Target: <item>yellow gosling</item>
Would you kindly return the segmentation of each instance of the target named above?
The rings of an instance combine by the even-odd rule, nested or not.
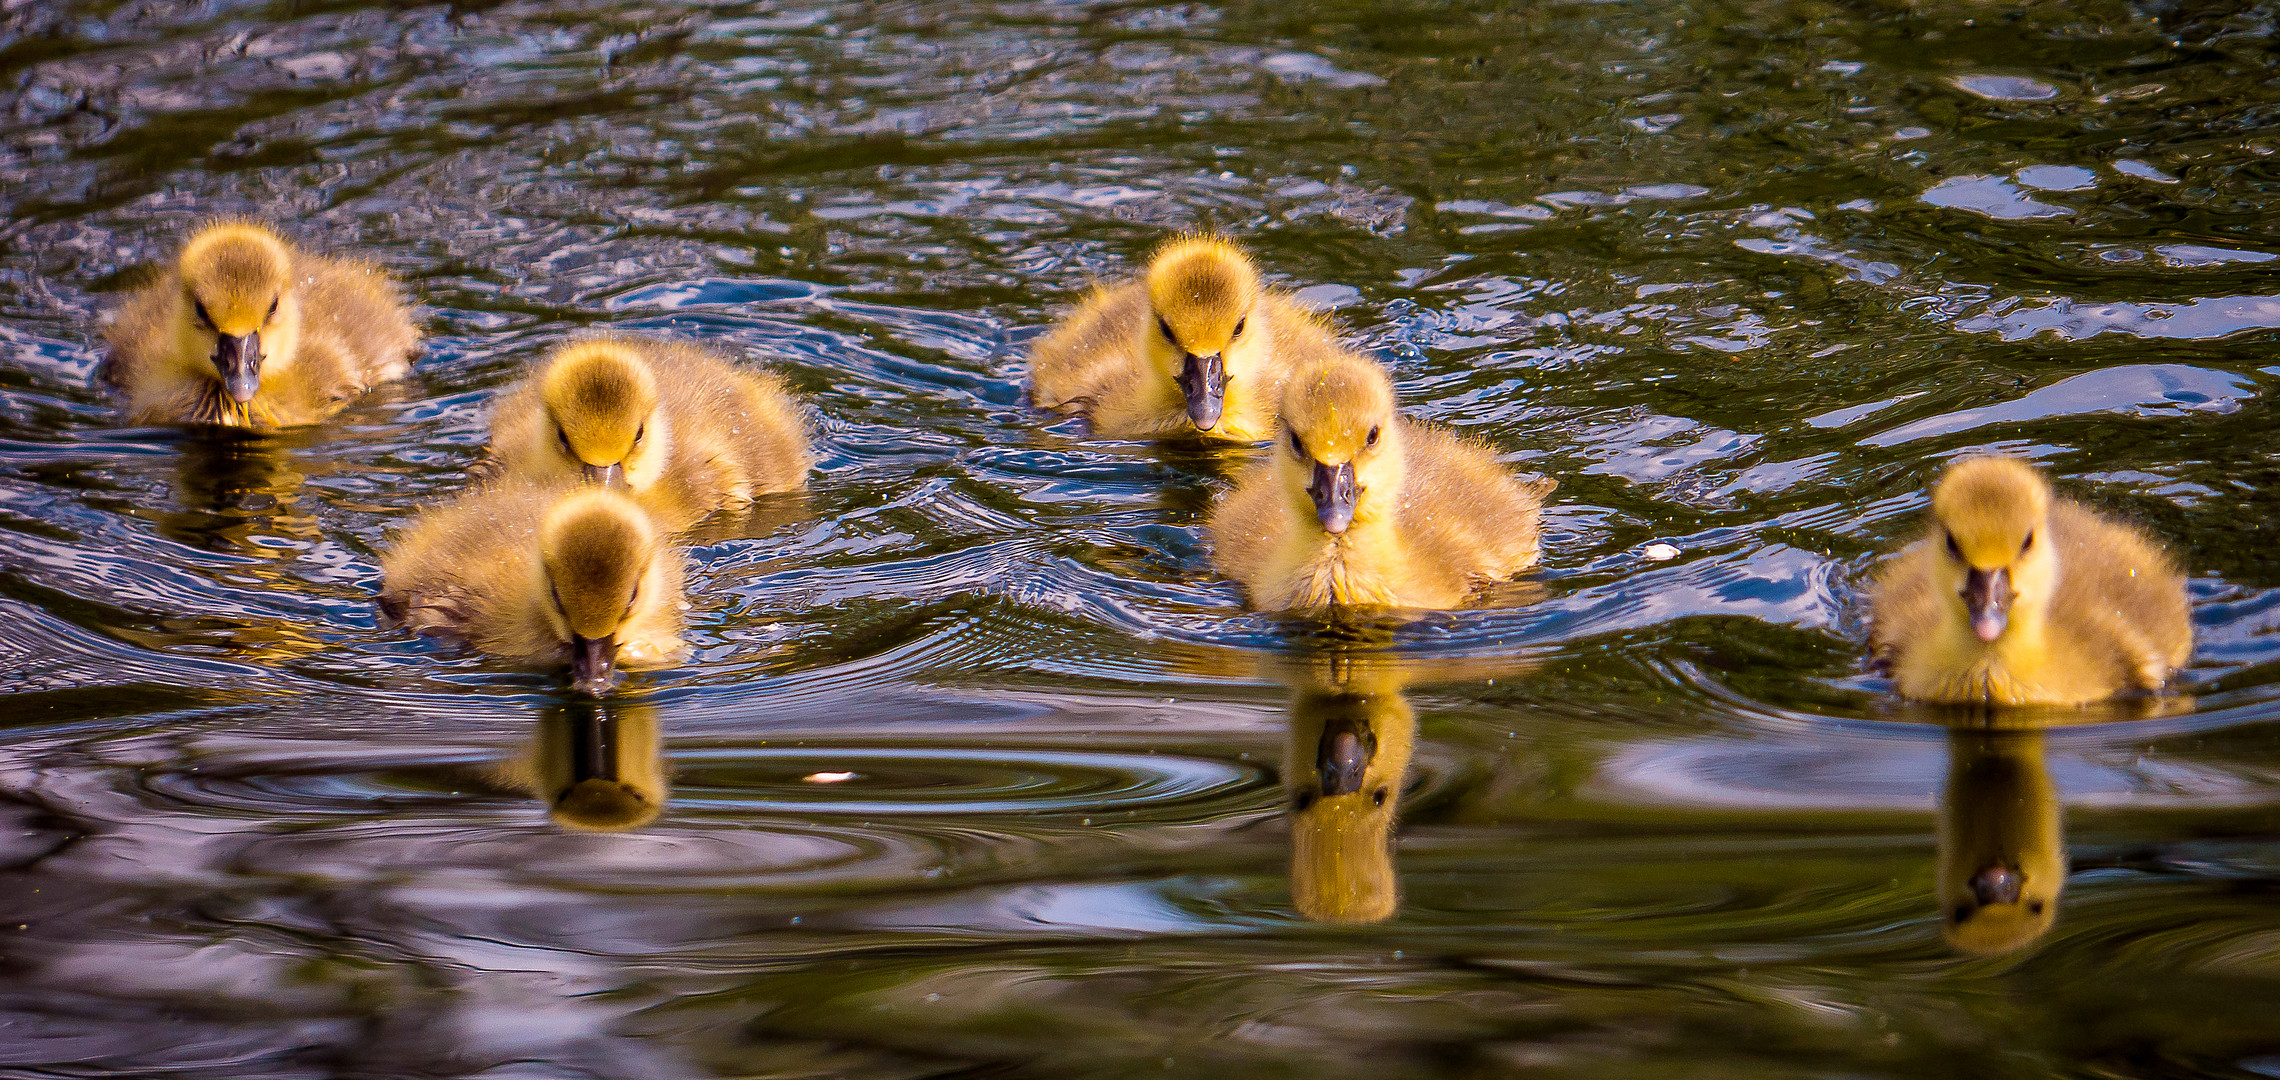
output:
[[[1282,382],[1294,356],[1331,347],[1335,339],[1322,319],[1265,285],[1249,257],[1226,239],[1188,235],[1161,247],[1139,280],[1096,289],[1031,352],[1031,400],[1038,408],[1086,417],[1093,436],[1122,439],[1199,434],[1229,440],[1255,442],[1272,437]]]
[[[1904,697],[1940,703],[2080,705],[2132,689],[2155,690],[2191,656],[2191,628],[2183,578],[2169,558],[2141,533],[2052,494],[2043,476],[2020,460],[1974,456],[1952,466],[1933,489],[1930,532],[1883,566],[1873,587],[1871,652]]]
[[[687,652],[680,635],[683,561],[637,503],[622,493],[602,489],[568,490],[521,485],[477,490],[421,514],[382,559],[384,585],[378,601],[385,619],[418,633],[468,644],[483,652],[528,663],[570,665],[574,687],[598,695],[608,688],[614,665],[636,668],[668,666]]]
[[[1950,771],[1940,804],[1935,888],[1944,938],[1959,951],[1984,955],[2012,952],[2041,937],[2054,923],[2067,872],[2059,803],[2045,761],[2042,736],[2038,733],[1991,733],[1956,730],[1950,733]]]
[[[1550,479],[1519,480],[1506,471],[1488,450],[1444,431],[1398,417],[1392,383],[1377,363],[1339,350],[1293,372],[1285,388],[1279,443],[1269,460],[1252,466],[1210,515],[1208,533],[1218,567],[1244,587],[1253,606],[1265,610],[1309,610],[1341,605],[1437,610],[1460,605],[1479,588],[1502,580],[1537,563],[1541,500],[1557,485]]]
[[[757,496],[801,489],[814,462],[801,409],[774,375],[737,369],[721,356],[687,344],[626,338],[602,338],[571,343],[552,352],[526,380],[502,396],[493,418],[489,470],[544,483],[575,481],[628,487],[666,527],[678,530],[718,510],[745,507]]]
[[[1380,922],[1397,912],[1400,892],[1392,845],[1398,805],[1415,741],[1417,717],[1401,691],[1401,680],[1386,669],[1364,667],[1354,671],[1317,670],[1297,682],[1292,703],[1285,780],[1292,827],[1291,887],[1294,907],[1306,918],[1329,923],[1359,924]]]
[[[96,376],[123,397],[126,417],[133,423],[199,423],[267,430],[319,422],[371,387],[405,375],[420,338],[395,282],[377,267],[361,260],[317,257],[299,251],[262,224],[223,222],[203,227],[186,242],[175,265],[153,283],[129,295],[104,333],[109,348]]]

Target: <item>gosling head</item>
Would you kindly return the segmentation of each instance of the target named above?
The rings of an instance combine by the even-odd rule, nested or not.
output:
[[[545,587],[543,609],[557,639],[569,647],[573,688],[599,696],[610,684],[620,630],[670,600],[661,557],[665,548],[647,514],[626,495],[606,490],[589,490],[567,495],[548,511],[539,530],[540,567]]]
[[[1199,431],[1212,431],[1220,422],[1229,380],[1250,377],[1264,357],[1264,321],[1253,317],[1263,289],[1257,270],[1240,250],[1222,239],[1198,236],[1181,238],[1165,246],[1151,260],[1145,280],[1155,324],[1143,331],[1149,363],[1178,386],[1185,398],[1188,418]]]
[[[213,372],[229,399],[240,404],[250,402],[259,390],[266,363],[272,371],[290,359],[299,313],[293,290],[293,258],[291,248],[271,230],[252,223],[228,222],[202,228],[185,246],[178,261],[188,337],[210,356]]]
[[[1932,493],[1933,541],[1941,545],[1941,579],[1953,589],[1972,632],[1982,643],[1995,643],[2012,628],[2015,613],[2039,613],[2047,603],[2057,570],[2054,548],[2046,536],[2051,495],[2048,485],[2033,467],[2012,458],[1982,456],[1963,459],[1945,472]]]
[[[1402,456],[1393,385],[1382,367],[1360,357],[1345,355],[1294,372],[1285,384],[1281,411],[1280,470],[1294,506],[1310,503],[1322,531],[1332,536],[1342,535],[1358,523],[1365,525],[1384,516],[1395,505],[1402,474]]]
[[[653,369],[629,343],[610,339],[574,343],[557,351],[542,376],[541,393],[550,432],[555,472],[577,472],[589,483],[645,489],[666,468],[668,434]]]

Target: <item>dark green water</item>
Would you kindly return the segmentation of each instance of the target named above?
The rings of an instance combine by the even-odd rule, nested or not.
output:
[[[1009,4],[50,2],[0,4],[0,1077],[1459,1076],[2280,1076],[2280,527],[2276,524],[2280,8],[2154,3]],[[1088,280],[1121,274],[1173,229],[1227,228],[1394,369],[1406,404],[1559,479],[1537,605],[1451,616],[1358,645],[1252,618],[1209,570],[1199,517],[1237,453],[1087,443],[1021,409],[1022,348]],[[632,684],[599,715],[568,711],[548,678],[379,632],[369,603],[386,529],[464,479],[490,396],[536,351],[592,326],[687,334],[773,362],[814,402],[824,437],[815,493],[704,536],[694,580],[696,662]],[[2065,714],[2050,731],[1965,732],[1895,706],[1858,665],[1864,572],[1912,528],[1939,463],[1987,447],[2035,457],[2074,495],[2160,531],[2189,563],[2199,647],[2184,695],[2150,710]],[[402,274],[427,307],[432,342],[412,381],[319,430],[237,445],[116,425],[89,384],[98,312],[199,218],[259,214],[318,248],[358,248]],[[1988,955],[1950,943],[1951,870],[1991,857],[2020,865],[2042,910]],[[663,813],[627,833],[565,829],[541,801],[577,770],[670,775]],[[1316,800],[1323,746],[1376,747],[1356,794]]]

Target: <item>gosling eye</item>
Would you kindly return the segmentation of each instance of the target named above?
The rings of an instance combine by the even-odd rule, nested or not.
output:
[[[624,616],[629,619],[633,616],[640,594],[640,587],[638,582],[630,592]]]
[[[556,435],[558,444],[563,451],[567,454],[572,452],[571,445],[566,432],[563,428],[557,427]]]
[[[558,588],[550,584],[549,589],[551,600],[557,612],[563,614],[566,619],[568,614],[559,594]]]
[[[2031,914],[2039,916],[2045,911],[2045,903],[2040,899],[2031,901],[2028,905],[2028,909]]]
[[[1374,447],[1379,442],[1381,434],[1382,425],[1373,425],[1366,435],[1366,445]]]
[[[2021,545],[2020,552],[2023,555],[2032,548],[2035,539],[2035,535],[2031,530],[2026,536]]]
[[[1306,455],[1301,437],[1296,431],[1292,430],[1289,435],[1289,442],[1294,454],[1303,459]]]
[[[1372,805],[1375,807],[1383,807],[1386,803],[1389,797],[1387,788],[1381,786],[1373,791],[1372,796]]]
[[[1179,345],[1178,338],[1166,320],[1160,316],[1158,320],[1158,327],[1164,339],[1175,346]]]
[[[274,318],[277,312],[282,296],[273,298],[264,319],[265,324]]]
[[[201,325],[210,330],[217,329],[209,313],[201,300],[194,298],[193,305],[196,318]]]
[[[1964,557],[1953,534],[1949,533],[1946,537],[1946,548],[1951,557],[1958,561],[1962,561]]]
[[[1302,812],[1308,809],[1314,802],[1314,795],[1310,792],[1301,791],[1294,797],[1294,805],[1295,809]]]
[[[637,427],[637,431],[633,441],[636,445],[642,442],[645,436],[646,427],[645,423]]]
[[[1230,334],[1231,339],[1241,336],[1247,323],[1247,317],[1240,318],[1233,328]]]

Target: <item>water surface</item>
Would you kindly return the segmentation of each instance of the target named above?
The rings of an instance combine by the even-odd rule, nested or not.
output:
[[[343,1076],[2229,1076],[2280,1075],[2280,848],[2280,575],[2275,478],[2275,9],[2179,3],[970,4],[254,3],[6,4],[0,22],[0,926],[0,1075]],[[1393,368],[1406,409],[1489,442],[1517,469],[1558,477],[1537,604],[1340,637],[1253,616],[1209,570],[1199,522],[1242,452],[1092,442],[1021,407],[1022,351],[1063,302],[1192,228],[1239,231],[1271,272]],[[551,678],[378,630],[370,602],[387,531],[466,479],[490,397],[545,347],[597,327],[691,336],[781,370],[815,407],[824,458],[812,494],[706,527],[694,555],[694,662],[593,707],[568,701]],[[1858,663],[1865,572],[1915,528],[1936,469],[1975,449],[2032,457],[2074,496],[2158,531],[2189,564],[2199,650],[2178,697],[1978,731],[1894,704]],[[414,376],[320,429],[241,441],[118,426],[90,384],[99,315],[198,220],[264,216],[315,248],[359,250],[405,278],[432,337]],[[1955,920],[1959,877],[1992,858],[2024,867],[2037,914]]]

